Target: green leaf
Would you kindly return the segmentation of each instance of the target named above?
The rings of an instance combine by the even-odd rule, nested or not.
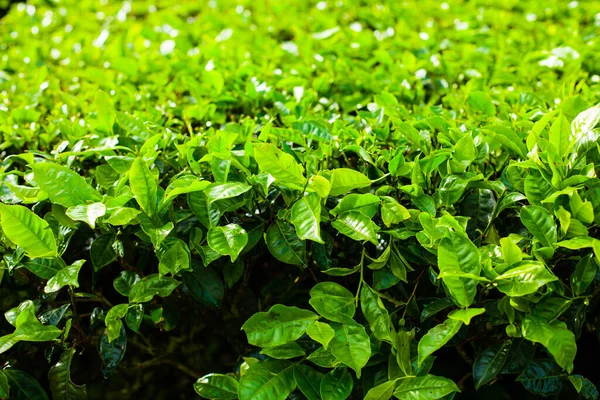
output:
[[[371,330],[376,338],[390,342],[392,341],[391,331],[392,327],[391,321],[389,313],[385,307],[378,294],[365,283],[363,282],[360,294],[360,299],[361,309],[370,326]]]
[[[11,241],[21,247],[27,254],[30,258],[45,257],[55,257],[58,255],[56,242],[54,235],[47,222],[42,219],[25,207],[16,205],[11,206],[0,203],[0,208],[1,224],[3,232]]]
[[[541,287],[549,283],[557,280],[557,277],[552,274],[541,262],[533,261],[524,261],[512,265],[503,273],[494,279],[494,283],[500,291],[510,296],[522,296],[536,292]]]
[[[92,203],[92,204],[72,206],[67,209],[66,214],[71,219],[78,221],[82,221],[86,223],[93,229],[95,229],[95,224],[97,219],[105,215],[106,209],[105,205],[101,203]]]
[[[570,281],[572,290],[575,295],[579,295],[585,291],[593,281],[595,277],[597,272],[597,268],[593,256],[591,253],[586,256],[580,259],[576,266],[574,271],[571,276]]]
[[[86,385],[78,386],[71,381],[70,370],[75,349],[72,348],[63,352],[57,364],[54,365],[50,370],[48,374],[48,379],[50,383],[50,387],[54,400],[68,400],[87,399]]]
[[[330,212],[332,215],[337,216],[349,211],[357,211],[363,214],[369,218],[373,218],[376,214],[379,208],[380,201],[381,201],[379,197],[369,193],[364,194],[351,194],[344,196],[340,202]]]
[[[94,239],[90,248],[90,257],[95,271],[98,271],[107,265],[108,265],[117,259],[117,255],[113,247],[115,239],[114,235],[110,234],[101,235]]]
[[[308,400],[321,400],[320,389],[321,382],[324,376],[323,374],[306,365],[300,364],[296,364],[294,368],[294,376],[296,384],[302,393],[306,396]]]
[[[242,377],[239,383],[238,394],[240,400],[285,400],[288,396],[296,387],[296,382],[294,376],[295,365],[285,361],[275,360],[268,360],[253,365]]]
[[[362,369],[367,363],[371,355],[370,340],[363,326],[353,322],[348,321],[343,323],[332,323],[331,327],[335,330],[335,335],[329,345],[332,354],[344,364],[352,369],[356,372],[357,378],[360,378]]]
[[[306,332],[306,329],[318,319],[317,315],[310,311],[294,307],[288,307],[280,304],[276,304],[267,312],[260,312],[255,314],[246,321],[242,327],[246,333],[249,343],[256,346],[265,347],[273,347],[278,346],[295,341]]]
[[[199,396],[208,399],[233,400],[238,398],[238,388],[239,384],[238,380],[231,376],[219,374],[208,374],[198,379],[194,384],[194,389]]]
[[[330,196],[337,196],[345,194],[352,190],[367,187],[371,185],[371,180],[359,171],[346,168],[339,168],[331,171],[329,179],[331,183]]]
[[[332,321],[341,322],[353,317],[356,310],[355,299],[351,292],[339,284],[332,282],[321,282],[314,286],[310,291],[310,297],[309,304],[322,316]]]
[[[209,204],[213,203],[219,200],[223,200],[236,197],[240,195],[249,191],[252,187],[246,184],[238,182],[228,182],[226,183],[215,183],[208,186],[204,192],[206,195]]]
[[[48,281],[44,289],[44,293],[51,293],[59,291],[62,287],[67,286],[78,288],[79,286],[78,278],[79,272],[86,260],[78,260],[71,265],[67,267],[61,269],[50,279]]]
[[[433,300],[432,302],[428,303],[422,307],[421,317],[420,318],[421,322],[422,322],[441,311],[453,305],[451,298],[445,296],[445,298]]]
[[[482,314],[486,312],[485,308],[469,308],[465,309],[461,309],[452,311],[448,314],[448,318],[461,321],[466,325],[470,324],[472,318]]]
[[[217,226],[221,215],[221,213],[215,204],[211,204],[207,195],[203,192],[189,193],[187,201],[190,208],[203,226],[208,229],[214,226]]]
[[[319,321],[315,321],[313,324],[307,327],[306,332],[310,338],[314,340],[322,345],[324,349],[327,349],[329,343],[334,336],[335,332],[329,324]]]
[[[556,224],[551,214],[545,209],[539,206],[526,206],[521,209],[520,216],[521,221],[537,240],[545,247],[554,247],[557,241],[557,229]]]
[[[536,360],[530,363],[525,371],[518,376],[517,380],[529,391],[537,395],[547,396],[556,395],[560,393],[563,387],[563,376],[560,372],[555,370],[554,363],[550,360],[545,359],[543,360]]]
[[[353,386],[354,384],[353,379],[349,371],[345,368],[339,368],[333,370],[324,376],[320,385],[320,392],[322,400],[343,400],[349,397],[352,392]]]
[[[75,172],[64,166],[48,162],[31,164],[35,181],[40,188],[45,191],[52,202],[66,207],[70,207],[88,203],[100,201],[103,197],[87,183],[85,179]]]
[[[524,318],[522,324],[521,329],[523,337],[531,342],[543,344],[553,356],[557,364],[570,373],[573,368],[573,363],[577,350],[574,334],[569,330],[564,322],[556,320],[550,323],[548,323],[540,317],[531,315]]]
[[[349,211],[339,216],[336,220],[330,224],[341,233],[357,241],[368,241],[374,244],[377,244],[377,233],[380,229],[373,221],[363,214],[357,211]]]
[[[222,280],[216,272],[211,268],[205,267],[196,262],[193,262],[193,272],[184,272],[183,275],[185,286],[189,291],[193,298],[200,303],[210,307],[220,307],[224,297],[224,288]]]
[[[190,251],[186,243],[180,239],[170,238],[163,242],[157,252],[158,260],[159,258],[159,273],[162,275],[170,274],[175,275],[181,271],[190,269],[190,264],[191,256]]]
[[[230,289],[241,279],[244,274],[244,263],[239,259],[234,263],[230,263],[232,262],[227,263],[223,269],[223,273],[225,281]]]
[[[443,323],[438,325],[430,329],[421,339],[418,344],[418,365],[421,365],[425,360],[428,357],[447,343],[460,329],[463,325],[462,321],[453,319],[448,319]]]
[[[394,396],[403,400],[429,400],[440,399],[452,393],[460,391],[454,382],[449,379],[427,374],[429,375],[419,376],[413,378],[401,379],[394,392]]]
[[[131,190],[133,193],[137,202],[145,213],[150,216],[156,212],[157,208],[158,195],[157,192],[157,184],[155,179],[143,158],[137,157],[133,163],[129,172],[129,179]]]
[[[22,371],[10,368],[2,371],[6,377],[10,388],[11,398],[17,400],[48,400],[48,396],[40,384],[30,375]]]
[[[474,379],[476,389],[478,390],[484,385],[488,383],[498,375],[502,370],[508,358],[511,342],[506,342],[501,345],[495,345],[487,348],[478,355],[473,364],[473,381]]]
[[[266,243],[271,254],[280,261],[288,264],[297,265],[306,265],[306,245],[296,234],[294,227],[285,221],[277,220],[268,228],[266,235]]]
[[[8,398],[9,394],[9,386],[7,378],[3,371],[0,371],[0,398]]]
[[[160,276],[157,274],[153,274],[145,277],[134,285],[133,285],[129,294],[129,301],[132,303],[143,303],[151,301],[155,296],[166,297],[170,295],[172,291],[176,289],[180,282],[170,277]]]
[[[303,197],[295,202],[291,209],[291,223],[295,226],[297,236],[302,240],[311,240],[321,244],[325,242],[321,239],[320,228],[321,200],[319,195],[314,192]]]
[[[241,252],[248,242],[248,234],[243,228],[236,224],[227,224],[229,225],[216,227],[210,229],[207,236],[209,246],[214,250],[223,255],[229,255],[231,259],[231,262],[235,262]]]
[[[303,166],[297,163],[292,155],[286,153],[278,149],[272,144],[261,143],[254,146],[254,156],[261,170],[271,175],[278,184],[300,190],[304,187],[306,180],[304,176],[304,170]]]
[[[451,232],[448,236],[443,238],[438,250],[438,266],[441,273],[447,275],[443,279],[450,295],[463,307],[468,307],[473,301],[477,292],[477,280],[461,277],[461,273],[479,276],[481,269],[478,250],[472,242],[466,237],[457,233]]]
[[[108,332],[105,331],[100,337],[99,352],[103,364],[102,371],[105,378],[106,379],[114,375],[116,369],[125,356],[127,345],[127,337],[125,328],[121,326],[120,335],[111,343],[108,339]]]

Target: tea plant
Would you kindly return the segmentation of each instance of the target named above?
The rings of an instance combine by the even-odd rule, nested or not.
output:
[[[85,1],[37,1],[13,6],[0,25],[0,295],[5,318],[0,339],[0,398],[37,399],[135,398],[280,399],[447,399],[471,396],[598,398],[595,356],[599,350],[600,164],[599,3],[549,2],[544,10],[535,2],[326,2],[299,1],[105,2]]]

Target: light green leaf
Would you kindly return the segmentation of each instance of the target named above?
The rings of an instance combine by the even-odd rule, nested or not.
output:
[[[551,214],[545,209],[539,206],[526,206],[521,209],[520,216],[521,221],[537,240],[545,247],[554,247],[557,241],[557,229],[556,224]]]
[[[512,265],[503,273],[494,279],[494,283],[500,291],[510,296],[522,296],[533,293],[546,284],[557,280],[557,277],[552,274],[541,262],[535,261],[524,261]]]
[[[549,141],[552,145],[557,154],[559,160],[567,155],[571,149],[573,144],[572,138],[571,127],[568,121],[565,116],[561,114],[557,118],[553,123],[549,131]]]
[[[363,194],[354,194],[345,195],[342,199],[330,213],[335,216],[341,215],[348,211],[357,211],[365,215],[369,218],[373,218],[376,214],[379,208],[380,201],[379,197],[369,193]]]
[[[455,310],[449,313],[448,318],[461,321],[466,325],[470,324],[472,318],[481,314],[485,313],[485,308],[469,308],[463,309]]]
[[[111,343],[120,336],[122,327],[122,323],[121,319],[125,317],[128,310],[129,306],[128,304],[119,304],[112,307],[107,313],[104,321],[107,329],[108,342]]]
[[[323,345],[324,349],[327,349],[329,343],[334,336],[335,332],[329,324],[319,321],[315,321],[313,324],[307,327],[306,332],[310,338]]]
[[[472,242],[465,236],[457,233],[451,232],[448,236],[443,238],[438,250],[438,266],[443,276],[444,283],[448,289],[451,296],[463,307],[468,307],[473,301],[477,292],[477,280],[461,277],[472,275],[475,277],[479,276],[481,269],[478,250]]]
[[[169,238],[163,242],[157,252],[158,260],[159,258],[159,272],[161,275],[170,274],[175,275],[181,271],[184,270],[190,269],[191,254],[187,244],[182,240],[174,238]]]
[[[288,359],[305,356],[305,352],[301,346],[294,342],[274,347],[267,347],[263,349],[260,353],[268,356],[275,359]]]
[[[240,195],[249,191],[252,187],[246,184],[238,182],[229,182],[225,183],[215,183],[208,186],[204,192],[206,195],[209,204],[219,200],[223,200],[236,197]]]
[[[306,182],[304,175],[304,170],[303,166],[297,163],[292,155],[286,153],[278,149],[272,144],[261,143],[254,145],[254,156],[261,170],[271,175],[278,184],[299,190],[303,189]]]
[[[55,292],[59,290],[63,287],[68,285],[72,287],[78,288],[79,286],[78,278],[79,272],[82,266],[86,260],[77,260],[70,266],[60,269],[53,277],[49,279],[44,289],[44,293],[51,293]]]
[[[180,282],[170,277],[160,276],[157,274],[153,274],[145,277],[134,285],[133,285],[129,294],[129,303],[143,303],[151,301],[155,296],[166,297],[170,295],[172,291],[176,289]]]
[[[238,395],[240,400],[285,400],[288,396],[296,387],[296,382],[294,376],[295,365],[286,361],[274,360],[268,360],[254,364],[250,368],[241,378],[238,389]]]
[[[255,314],[246,321],[242,327],[248,338],[248,342],[253,345],[263,347],[274,347],[293,342],[302,336],[311,324],[318,319],[317,315],[310,311],[294,307],[288,307],[280,304],[276,304],[267,312],[260,312]]]
[[[462,321],[453,319],[448,319],[443,323],[438,325],[430,329],[421,339],[418,344],[418,365],[421,365],[425,360],[428,357],[443,346],[459,331],[463,324]]]
[[[352,369],[356,372],[357,378],[360,378],[362,369],[367,363],[371,355],[371,350],[369,337],[366,332],[363,326],[352,321],[348,321],[343,323],[332,323],[331,327],[335,330],[335,335],[329,345],[332,354],[344,364]]]
[[[19,246],[24,250],[30,258],[45,257],[55,257],[58,255],[57,250],[57,245],[52,231],[46,221],[42,219],[25,207],[17,205],[10,206],[0,203],[0,212],[2,229],[7,238]]]
[[[496,110],[494,105],[490,97],[487,93],[479,91],[475,91],[470,93],[467,99],[467,103],[470,108],[475,111],[483,114],[489,117],[496,115]]]
[[[382,196],[383,202],[381,207],[381,211],[382,219],[384,223],[388,228],[392,225],[396,224],[402,221],[409,219],[411,216],[408,210],[403,206],[399,204],[397,200],[392,197],[388,196]]]
[[[126,225],[130,223],[135,220],[137,216],[142,212],[134,208],[127,207],[123,207],[114,211],[105,221],[110,224],[114,226],[121,226]]]
[[[392,381],[387,381],[381,384],[370,389],[365,396],[364,400],[389,400],[392,396],[396,386],[398,380],[390,380]]]
[[[440,399],[454,392],[461,392],[453,381],[449,379],[427,374],[429,375],[419,376],[413,378],[401,379],[393,395],[402,400],[431,400]]]
[[[412,360],[411,351],[411,344],[415,336],[415,330],[414,328],[411,330],[399,330],[396,336],[395,346],[397,351],[396,356],[396,361],[398,366],[403,373],[407,376],[413,374]]]
[[[378,294],[365,283],[363,282],[360,294],[360,303],[363,314],[369,323],[370,328],[376,338],[390,342],[392,341],[391,330],[392,332],[392,326],[390,316],[388,311],[385,307]]]
[[[47,193],[52,203],[60,204],[65,207],[70,207],[91,202],[96,202],[102,199],[101,195],[88,184],[85,179],[75,172],[64,166],[48,162],[31,164],[35,181],[39,187]]]
[[[320,230],[321,198],[317,193],[311,193],[295,202],[291,209],[291,223],[295,226],[298,237],[302,240],[311,240],[320,243],[324,243],[321,237]]]
[[[82,221],[86,223],[93,229],[95,229],[95,224],[97,219],[105,215],[106,211],[105,205],[101,203],[92,203],[85,205],[80,205],[69,207],[66,212],[66,215],[72,219],[78,221]]]
[[[525,317],[522,323],[521,330],[524,338],[532,342],[543,344],[553,356],[558,365],[565,369],[570,373],[573,368],[573,363],[577,351],[577,347],[574,334],[569,330],[564,322],[556,320],[550,323],[548,323],[540,317],[531,315]]]
[[[229,225],[215,227],[210,229],[207,235],[208,245],[214,250],[223,255],[229,255],[232,262],[234,262],[248,242],[248,234],[243,228],[236,224],[227,224]]]
[[[208,374],[198,379],[194,384],[194,389],[198,395],[206,399],[233,400],[238,398],[238,387],[239,383],[238,380],[231,376],[219,374]]]
[[[143,158],[137,157],[133,163],[129,172],[129,176],[130,188],[134,195],[136,200],[144,212],[150,216],[156,212],[158,195],[157,192],[157,184],[154,177]]]
[[[346,168],[338,168],[331,171],[330,178],[331,185],[330,196],[337,196],[348,193],[352,190],[367,187],[371,185],[371,180],[359,171]]]
[[[310,298],[309,303],[320,315],[332,321],[341,322],[354,316],[356,309],[354,296],[349,290],[338,284],[333,282],[321,282],[314,286],[310,291]]]
[[[374,244],[377,244],[377,233],[380,229],[373,221],[363,214],[357,211],[349,211],[339,216],[336,220],[330,224],[341,233],[357,241],[368,241]]]

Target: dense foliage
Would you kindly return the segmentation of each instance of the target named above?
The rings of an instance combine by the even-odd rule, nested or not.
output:
[[[234,1],[182,2],[36,0],[13,6],[0,25],[0,304],[6,318],[0,325],[0,399],[163,399],[203,397],[211,399],[368,399],[533,398],[544,396],[597,399],[599,339],[600,185],[600,106],[600,2],[436,1]]]

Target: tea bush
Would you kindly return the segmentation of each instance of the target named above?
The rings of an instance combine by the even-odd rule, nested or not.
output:
[[[0,303],[5,317],[0,326],[0,399],[187,399],[199,396],[210,399],[415,399],[598,398],[599,311],[600,137],[600,3],[591,1],[397,1],[211,0],[206,2],[33,0],[12,6],[0,24]]]

